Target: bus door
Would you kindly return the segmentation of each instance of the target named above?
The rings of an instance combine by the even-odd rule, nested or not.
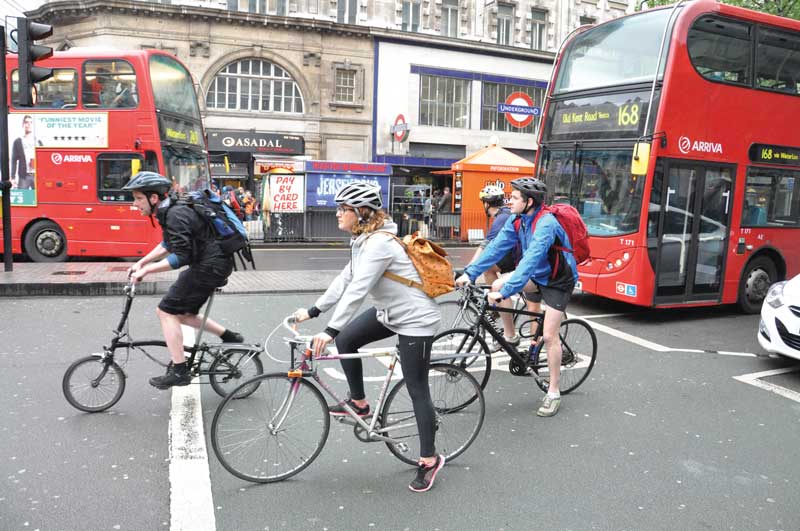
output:
[[[733,198],[733,179],[735,175],[735,166],[691,161],[661,159],[657,167],[650,203],[651,216],[657,212],[656,286],[654,298],[654,305],[680,302],[705,301],[719,301],[721,297],[722,283]]]

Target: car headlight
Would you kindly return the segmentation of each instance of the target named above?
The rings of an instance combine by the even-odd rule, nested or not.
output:
[[[771,286],[765,299],[765,303],[776,309],[780,307],[784,304],[783,297],[783,292],[786,281],[782,281],[774,284]]]

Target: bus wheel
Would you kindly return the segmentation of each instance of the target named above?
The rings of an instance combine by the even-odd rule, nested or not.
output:
[[[67,256],[66,251],[67,244],[65,235],[57,224],[50,221],[38,221],[32,225],[26,234],[24,241],[25,251],[32,261],[37,262],[60,262],[65,261]]]
[[[759,313],[763,302],[772,283],[777,282],[777,273],[776,268],[772,261],[764,256],[760,256],[749,262],[742,277],[739,290],[738,303],[741,310],[746,313],[751,314]]]

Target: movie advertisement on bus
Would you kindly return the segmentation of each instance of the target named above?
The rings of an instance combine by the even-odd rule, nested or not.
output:
[[[10,197],[10,204],[14,206],[36,206],[37,202],[36,189],[36,130],[33,115],[21,113],[12,113],[8,116],[9,150],[10,169],[9,173],[12,186]]]

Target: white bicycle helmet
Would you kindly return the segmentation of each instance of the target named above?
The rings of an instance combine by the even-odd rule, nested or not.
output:
[[[373,210],[378,210],[382,208],[381,190],[380,186],[374,184],[363,182],[353,182],[339,190],[335,195],[334,199],[337,204],[345,204],[352,207],[367,207]]]
[[[480,191],[479,196],[480,200],[490,206],[498,207],[504,205],[505,196],[504,192],[499,186],[493,185],[487,185]]]

